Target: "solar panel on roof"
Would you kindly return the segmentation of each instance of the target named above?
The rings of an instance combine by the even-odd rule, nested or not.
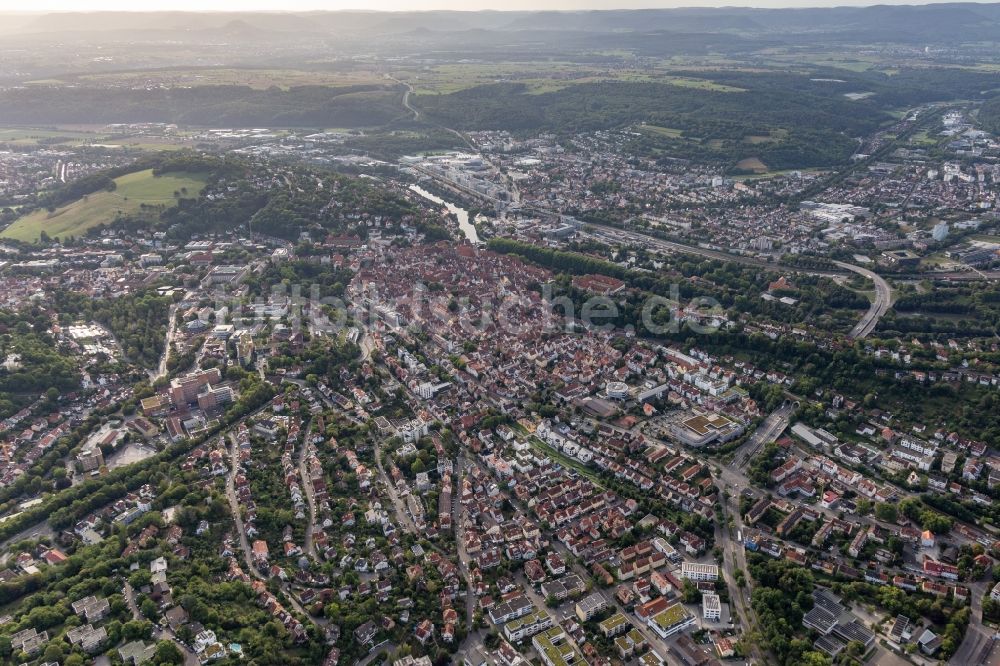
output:
[[[828,654],[832,657],[835,656],[846,647],[846,643],[835,637],[831,636],[821,636],[815,641],[814,646],[818,649]]]

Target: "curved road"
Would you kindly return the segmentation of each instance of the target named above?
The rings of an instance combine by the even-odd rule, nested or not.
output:
[[[754,257],[746,257],[732,254],[726,251],[691,246],[650,236],[646,234],[616,228],[612,233],[605,229],[591,231],[592,235],[616,242],[622,239],[650,243],[668,250],[700,255],[708,258],[776,269],[782,268],[781,264],[772,264]],[[848,335],[848,339],[862,339],[870,334],[891,305],[891,290],[887,281],[872,271],[846,262],[834,261],[836,265],[843,269],[871,279],[875,283],[876,297],[869,310]],[[420,111],[410,103],[410,97],[413,91],[412,85],[393,76],[387,74],[386,78],[406,87],[402,101],[404,108],[413,114],[413,120],[417,122],[420,118]],[[796,269],[788,266],[788,270],[823,276],[838,275],[830,271]],[[462,132],[442,126],[446,130],[453,133],[467,144],[472,151],[477,149]]]
[[[183,643],[179,641],[173,631],[168,627],[161,627],[154,623],[152,630],[152,638],[156,640],[168,640],[172,641],[184,656],[184,666],[199,666],[200,662],[195,654]],[[139,608],[136,603],[134,590],[126,579],[123,589],[123,595],[134,619],[137,620],[143,620],[147,619],[141,613]]]
[[[622,240],[645,243],[664,250],[693,254],[707,258],[776,270],[785,270],[814,275],[830,277],[844,274],[830,271],[810,270],[770,263],[756,258],[736,255],[723,251],[687,245],[662,239],[642,233],[620,229],[607,229],[593,226],[590,232],[580,232],[605,241],[620,243]],[[891,305],[891,289],[887,281],[873,271],[846,262],[834,261],[836,265],[844,270],[858,274],[872,280],[875,285],[876,297],[869,310],[847,336],[851,339],[861,339],[870,334]]]
[[[269,578],[260,572],[254,563],[242,516],[241,508],[235,490],[235,480],[236,472],[239,468],[239,446],[234,434],[230,432],[225,438],[229,440],[230,469],[226,477],[226,496],[228,500],[239,540],[247,573],[258,580],[266,582]],[[290,583],[284,582],[279,586],[283,593],[280,600],[299,613],[322,631],[324,632],[330,621],[323,617],[316,617],[310,614],[297,600],[292,594]]]
[[[420,114],[419,110],[412,106],[409,99],[413,91],[412,85],[388,74],[387,78],[399,84],[403,85],[406,89],[402,101],[404,108],[413,114],[413,120],[418,122],[420,118]]]
[[[888,283],[884,278],[870,270],[854,265],[839,261],[835,261],[837,266],[872,280],[875,286],[875,298],[869,310],[847,336],[851,339],[861,339],[867,336],[874,330],[882,316],[887,312],[891,304],[891,289]]]
[[[406,87],[402,101],[402,106],[413,115],[412,121],[420,121],[421,117],[420,111],[410,103],[410,97],[413,92],[412,84],[387,74],[386,78]],[[453,134],[467,145],[474,152],[479,151],[476,147],[465,134],[455,129],[432,123],[438,127]]]

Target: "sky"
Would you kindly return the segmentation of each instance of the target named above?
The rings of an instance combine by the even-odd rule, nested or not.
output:
[[[461,10],[501,9],[509,10],[568,9],[615,9],[692,6],[806,7],[811,6],[891,4],[927,4],[929,0],[284,0],[164,0],[38,0],[33,0],[28,7],[23,0],[0,0],[0,11],[153,11],[157,10],[180,11],[237,11],[280,10],[289,11],[358,9],[395,11],[440,9]]]

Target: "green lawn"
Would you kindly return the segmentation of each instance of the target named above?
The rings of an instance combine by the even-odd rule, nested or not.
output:
[[[676,86],[694,88],[719,92],[746,92],[746,89],[716,83],[706,79],[695,78],[679,76],[669,76],[664,78],[664,82]]]
[[[670,138],[681,138],[684,130],[653,125],[642,125],[640,128],[649,132]]]
[[[139,212],[143,204],[147,205],[172,207],[176,202],[174,193],[186,188],[186,197],[193,197],[204,187],[205,174],[173,173],[155,177],[151,169],[120,176],[115,180],[117,187],[114,192],[101,191],[78,200],[52,212],[40,209],[19,218],[1,233],[0,237],[32,242],[36,241],[43,230],[51,237],[79,236],[91,228],[112,222],[119,214],[133,214]]]
[[[741,159],[736,165],[736,168],[744,170],[751,170],[757,173],[765,173],[768,171],[768,167],[757,157]]]

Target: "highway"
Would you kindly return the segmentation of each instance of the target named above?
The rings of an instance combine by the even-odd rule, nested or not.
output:
[[[717,260],[731,262],[773,270],[783,270],[827,277],[841,276],[844,274],[832,271],[808,270],[769,263],[758,258],[732,254],[724,251],[687,245],[654,237],[642,233],[617,229],[596,227],[588,231],[580,231],[581,235],[612,243],[620,243],[626,241],[645,244],[664,251],[686,253]],[[851,339],[862,339],[870,334],[891,305],[891,288],[886,280],[872,271],[849,263],[836,261],[835,264],[843,270],[858,274],[872,280],[875,285],[876,298],[867,312],[847,336]]]
[[[872,280],[875,286],[875,298],[869,310],[847,336],[851,339],[863,339],[873,331],[881,318],[888,310],[891,304],[891,288],[886,280],[872,271],[858,266],[838,261],[834,261],[838,266]]]
[[[411,105],[410,101],[410,97],[413,91],[412,85],[386,73],[385,77],[401,85],[405,86],[406,89],[402,99],[402,106],[413,115],[412,121],[420,121],[420,111]]]
[[[807,269],[768,262],[759,258],[734,254],[726,251],[689,245],[663,239],[643,233],[610,227],[601,227],[592,225],[592,229],[579,231],[580,235],[596,238],[605,242],[618,243],[625,241],[636,243],[642,243],[667,252],[690,254],[704,257],[710,259],[769,269],[770,270],[795,272],[828,277],[843,276],[842,272]]]
[[[768,416],[735,453],[734,458],[734,465],[741,469],[745,469],[753,457],[765,446],[775,441],[787,427],[794,410],[794,403],[787,402]]]
[[[387,78],[405,87],[406,88],[402,100],[402,106],[413,115],[412,120],[415,122],[421,121],[421,115],[419,110],[410,103],[410,98],[413,92],[412,85],[393,76],[386,74]],[[465,134],[455,129],[435,124],[439,128],[453,134],[469,147],[470,151],[477,152],[477,148],[469,139]]]

